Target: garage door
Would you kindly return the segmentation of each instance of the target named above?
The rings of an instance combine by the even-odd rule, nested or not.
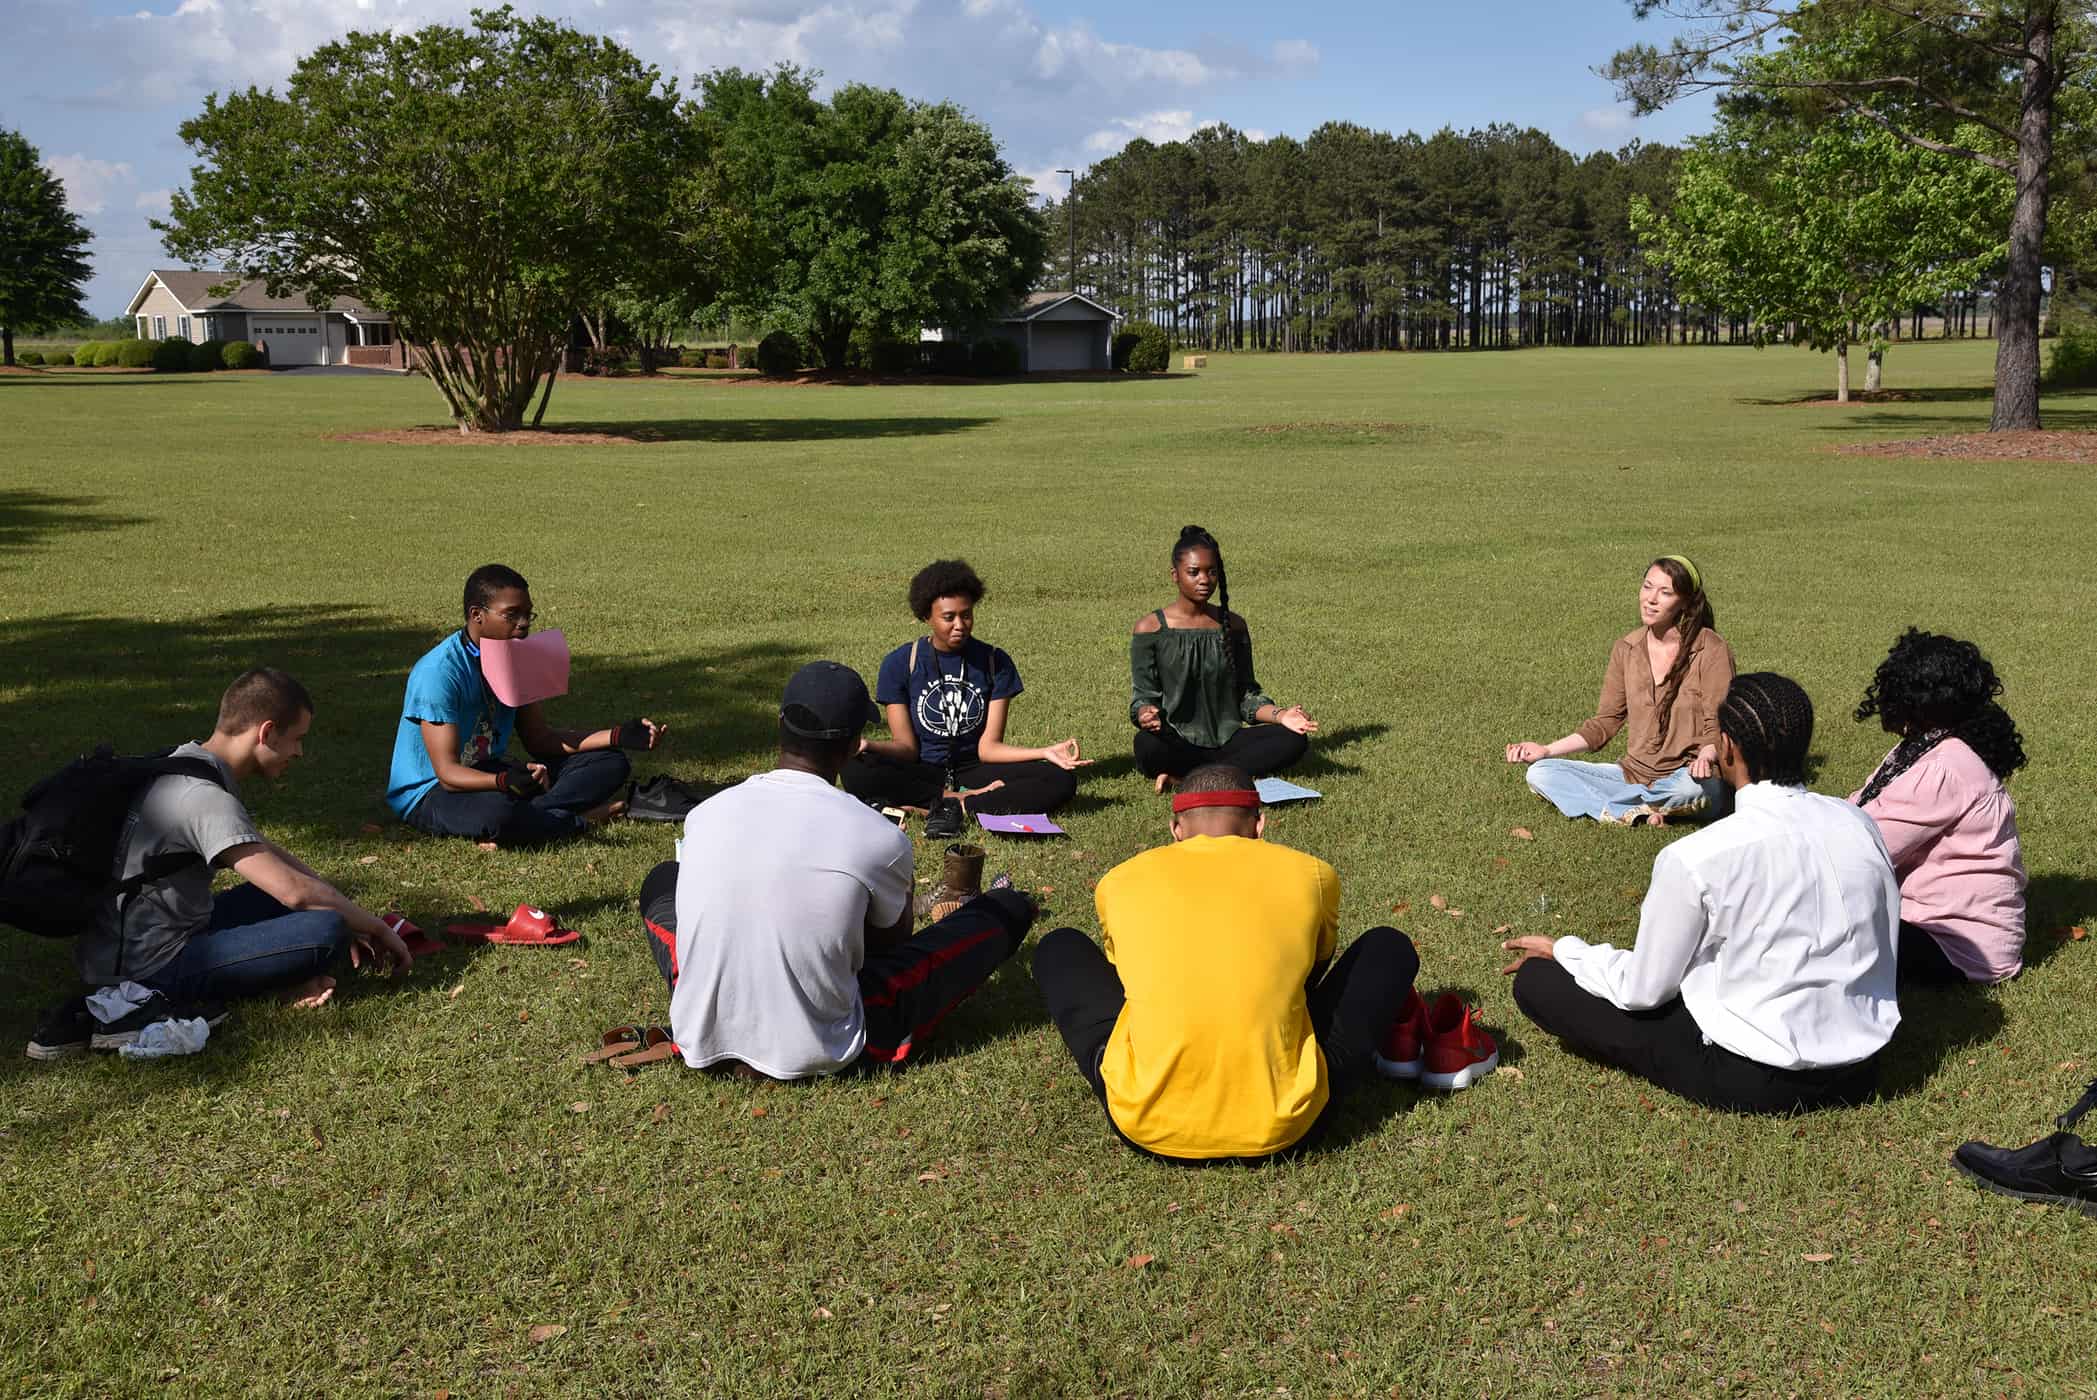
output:
[[[277,367],[326,364],[324,338],[319,318],[289,319],[278,320],[259,315],[251,318],[250,339],[266,347],[269,365]]]
[[[1030,372],[1066,372],[1089,371],[1097,368],[1098,344],[1102,338],[1101,329],[1097,324],[1038,322],[1032,326],[1032,336]]]

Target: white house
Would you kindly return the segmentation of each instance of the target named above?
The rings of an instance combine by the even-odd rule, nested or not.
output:
[[[248,340],[264,347],[271,367],[353,364],[404,368],[403,347],[396,345],[389,315],[353,299],[337,300],[322,312],[312,308],[302,295],[270,297],[262,280],[242,281],[223,297],[212,293],[232,280],[228,273],[203,270],[156,270],[149,274],[127,308],[141,339],[181,338],[191,342]]]

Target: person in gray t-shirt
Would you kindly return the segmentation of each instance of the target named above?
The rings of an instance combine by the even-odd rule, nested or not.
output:
[[[212,736],[177,748],[175,756],[203,759],[218,767],[224,783],[188,776],[159,777],[132,806],[121,848],[119,878],[137,875],[156,855],[191,851],[201,859],[129,896],[108,901],[74,949],[82,980],[95,987],[134,981],[184,1003],[279,993],[287,1002],[315,1006],[330,998],[336,983],[328,971],[346,951],[354,964],[371,955],[393,968],[406,967],[412,957],[395,930],[342,894],[297,858],[261,834],[236,794],[238,782],[256,775],[280,779],[299,756],[314,712],[309,694],[285,672],[265,668],[245,672],[225,692]],[[247,881],[213,898],[211,887],[217,869],[231,869]]]

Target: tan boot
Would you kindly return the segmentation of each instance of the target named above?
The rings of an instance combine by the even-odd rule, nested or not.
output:
[[[918,897],[917,914],[934,922],[946,917],[982,892],[982,872],[986,854],[982,847],[968,844],[957,844],[946,847],[942,878],[929,893]]]

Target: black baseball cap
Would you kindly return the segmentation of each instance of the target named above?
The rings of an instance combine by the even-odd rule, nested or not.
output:
[[[820,740],[836,740],[856,735],[879,716],[862,679],[855,671],[839,662],[825,660],[807,664],[793,675],[783,691],[780,713],[781,724],[790,732],[801,737]]]

